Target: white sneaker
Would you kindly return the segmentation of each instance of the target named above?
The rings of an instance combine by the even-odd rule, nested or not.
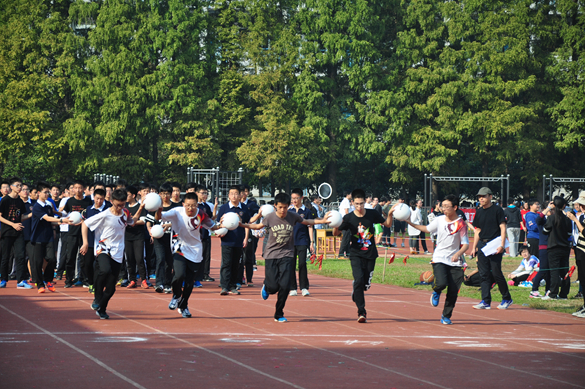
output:
[[[302,296],[310,296],[310,294],[308,289],[302,289]]]
[[[297,292],[296,290],[292,290],[289,292],[289,296],[297,296]]]

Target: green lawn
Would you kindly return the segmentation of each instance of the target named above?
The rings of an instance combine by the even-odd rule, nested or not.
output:
[[[404,266],[403,261],[403,256],[397,256],[393,264],[386,266],[385,282],[382,282],[383,267],[385,262],[383,257],[378,258],[373,279],[374,283],[385,284],[417,289],[431,291],[431,286],[413,285],[418,282],[421,273],[428,270],[433,271],[430,262],[430,256],[424,257],[410,257]],[[583,305],[583,299],[572,299],[561,301],[542,301],[538,299],[529,298],[530,288],[524,288],[511,286],[510,291],[515,305],[527,306],[537,309],[544,309],[567,313],[574,312]],[[353,279],[348,259],[324,259],[321,271],[317,266],[307,263],[309,274],[317,274],[328,277],[347,279]],[[502,266],[505,275],[515,270],[521,261],[521,258],[504,257]],[[479,302],[482,298],[478,288],[461,285],[460,296],[473,298]],[[492,291],[493,303],[499,303],[501,296],[496,285]],[[578,290],[578,284],[572,282],[569,297],[574,296]],[[468,257],[469,268],[467,272],[471,272],[475,267],[475,262]],[[571,258],[570,266],[575,264],[574,258]],[[540,287],[540,293],[544,294],[544,287]],[[576,270],[571,280],[576,280]],[[384,249],[380,248],[379,252],[383,255]],[[263,260],[258,262],[263,266]],[[388,254],[389,258],[391,254],[389,250]]]

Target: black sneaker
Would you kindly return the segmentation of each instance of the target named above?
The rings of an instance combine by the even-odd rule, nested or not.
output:
[[[160,285],[155,287],[155,292],[159,293],[163,293],[164,289],[163,286]]]
[[[226,289],[222,288],[221,293],[220,291],[220,295],[224,296],[229,294],[229,291]]]
[[[64,288],[71,288],[73,287],[73,283],[65,283]]]
[[[99,308],[99,304],[94,300],[91,305],[91,309],[95,311],[97,311]]]
[[[203,281],[206,282],[213,282],[216,280],[213,278],[208,276],[204,278]]]
[[[104,320],[102,319],[109,319],[109,315],[108,314],[104,312],[96,311],[96,314],[100,319]]]

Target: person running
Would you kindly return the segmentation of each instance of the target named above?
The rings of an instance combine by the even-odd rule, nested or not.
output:
[[[459,290],[464,279],[463,255],[469,247],[469,242],[466,223],[456,212],[459,206],[459,202],[455,195],[447,195],[442,202],[443,215],[436,217],[428,226],[416,225],[407,219],[407,223],[412,227],[424,232],[436,234],[437,238],[437,245],[433,253],[432,265],[434,276],[434,284],[430,302],[433,307],[438,307],[442,291],[447,288],[445,303],[440,322],[446,325],[452,325],[451,317],[457,300]]]
[[[490,309],[491,301],[491,297],[492,275],[495,280],[502,295],[502,302],[496,307],[499,309],[506,309],[513,303],[506,280],[501,268],[503,254],[505,250],[506,234],[506,222],[504,212],[500,206],[492,204],[493,192],[487,187],[482,187],[477,194],[479,200],[480,206],[477,210],[473,223],[475,230],[474,240],[471,252],[473,256],[478,256],[478,267],[482,280],[481,288],[482,290],[482,302],[472,307],[475,309]],[[482,250],[488,243],[498,239],[499,245],[494,253],[490,255],[486,255]]]
[[[9,271],[9,261],[11,253],[13,252],[16,271],[17,285],[17,289],[33,289],[33,286],[27,283],[28,276],[27,272],[25,246],[24,229],[22,222],[30,218],[32,214],[28,214],[24,202],[19,196],[22,186],[22,180],[16,177],[12,177],[9,182],[11,192],[4,196],[0,202],[0,220],[1,224],[0,231],[2,252],[0,270],[1,275],[0,288],[6,287]]]
[[[261,293],[262,299],[267,300],[270,294],[277,294],[277,301],[275,307],[274,321],[283,323],[288,321],[284,316],[284,308],[289,295],[291,275],[293,271],[294,257],[294,225],[299,224],[309,225],[320,224],[328,224],[328,212],[323,219],[314,219],[306,220],[298,213],[289,210],[291,200],[289,195],[285,193],[280,193],[275,196],[274,203],[275,212],[265,216],[259,224],[252,224],[262,217],[261,209],[255,216],[250,219],[250,223],[246,224],[240,222],[239,226],[247,229],[258,230],[265,228],[270,232],[267,244],[263,253],[265,260],[265,278]]]
[[[88,290],[90,294],[95,294],[95,290],[94,286],[95,280],[94,264],[95,262],[94,245],[95,237],[93,231],[88,231],[88,249],[84,255],[84,269],[88,284],[89,284]],[[105,189],[100,188],[94,189],[93,196],[94,204],[86,209],[83,214],[84,219],[90,218],[111,207],[111,204],[106,204],[105,199],[106,194]]]
[[[343,217],[342,223],[339,227],[333,228],[333,235],[337,236],[343,231],[351,235],[351,244],[349,252],[349,257],[354,278],[352,298],[356,305],[358,310],[358,323],[365,323],[367,320],[367,313],[365,307],[365,302],[364,291],[369,290],[371,283],[378,253],[374,239],[375,228],[374,224],[379,223],[388,227],[392,226],[393,214],[396,205],[390,209],[385,220],[377,211],[370,209],[365,209],[365,192],[360,189],[356,189],[351,194],[353,201],[354,210],[350,213]]]
[[[109,319],[107,308],[109,301],[115,293],[118,276],[124,256],[124,247],[126,226],[135,224],[144,209],[144,204],[141,204],[134,216],[124,207],[127,199],[127,193],[125,189],[116,189],[112,192],[111,199],[112,206],[108,209],[81,222],[81,227],[83,244],[80,250],[81,255],[86,255],[89,246],[88,239],[88,230],[95,231],[94,249],[97,265],[97,272],[94,285],[95,297],[91,307],[100,319]]]
[[[160,208],[156,214],[156,219],[172,223],[173,239],[172,246],[174,275],[171,283],[173,294],[168,307],[172,310],[178,308],[178,312],[186,319],[192,316],[188,308],[188,301],[193,289],[196,274],[202,270],[201,265],[203,258],[202,253],[203,249],[200,236],[201,227],[210,230],[216,230],[222,226],[217,225],[207,214],[198,208],[198,197],[196,193],[186,193],[182,206],[173,208],[165,212]]]

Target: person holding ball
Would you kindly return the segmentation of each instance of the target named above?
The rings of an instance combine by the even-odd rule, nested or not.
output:
[[[327,213],[323,219],[305,219],[299,214],[289,209],[291,198],[287,193],[279,193],[274,200],[275,211],[265,216],[261,223],[252,224],[261,218],[263,209],[250,219],[250,224],[245,224],[240,222],[239,226],[247,229],[258,230],[265,228],[270,232],[263,256],[265,260],[265,278],[261,293],[262,297],[265,301],[271,294],[278,294],[277,299],[274,320],[281,323],[288,322],[284,315],[284,307],[289,294],[291,275],[294,270],[293,266],[295,262],[294,229],[295,224],[311,225],[320,224],[329,224]]]
[[[434,277],[433,293],[430,300],[433,307],[438,307],[441,292],[447,287],[447,294],[440,323],[448,325],[452,324],[450,319],[457,300],[459,290],[464,278],[463,261],[463,255],[469,247],[469,242],[466,223],[457,213],[459,202],[455,195],[447,195],[442,202],[443,215],[436,217],[428,226],[418,225],[407,220],[408,225],[424,233],[431,233],[437,235],[437,244],[433,254],[432,264]]]
[[[351,194],[353,201],[354,210],[343,217],[343,221],[341,225],[333,228],[333,236],[339,236],[343,230],[351,235],[351,244],[349,254],[353,276],[354,277],[352,299],[355,303],[358,309],[358,323],[364,323],[367,321],[364,292],[370,288],[377,257],[379,256],[374,238],[375,229],[374,225],[378,223],[383,225],[388,228],[392,226],[393,218],[393,213],[396,205],[389,211],[386,220],[381,214],[374,210],[365,208],[365,200],[366,196],[364,191],[360,189],[356,189]]]

